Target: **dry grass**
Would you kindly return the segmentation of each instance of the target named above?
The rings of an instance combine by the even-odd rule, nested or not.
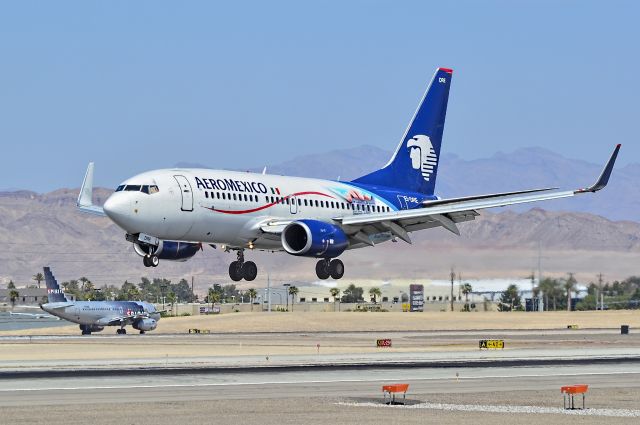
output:
[[[218,315],[163,318],[154,334],[163,334],[186,333],[189,328],[207,329],[217,333],[262,332],[327,332],[382,331],[484,330],[565,329],[568,324],[577,324],[579,328],[612,329],[624,324],[636,328],[640,328],[640,311],[564,312],[527,313],[485,312],[472,313],[448,312],[402,313],[397,312],[379,313],[334,312],[244,313],[235,313]],[[75,335],[80,333],[77,324],[63,327],[0,332],[0,335]]]

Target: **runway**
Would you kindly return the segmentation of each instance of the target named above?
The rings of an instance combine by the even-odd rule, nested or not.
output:
[[[0,342],[0,409],[6,421],[49,425],[130,423],[161,425],[187,421],[191,423],[225,423],[234,422],[267,424],[296,423],[424,423],[431,419],[443,424],[466,423],[482,424],[517,419],[518,423],[538,423],[542,414],[547,424],[566,422],[559,387],[575,383],[589,383],[589,416],[581,417],[581,423],[598,424],[615,420],[617,425],[639,420],[636,402],[640,397],[640,335],[620,335],[613,330],[580,330],[561,330],[361,332],[297,332],[194,335],[126,335],[1,337]],[[408,406],[404,409],[380,405],[382,383],[409,382]],[[504,337],[507,347],[503,350],[478,350],[478,338]],[[392,337],[394,347],[381,349],[374,346],[376,337]],[[47,410],[47,416],[34,415],[34,408]]]
[[[231,372],[211,374],[194,374],[94,377],[83,376],[50,378],[8,379],[0,381],[0,407],[5,414],[26,414],[35,406],[49,410],[50,406],[65,412],[69,422],[59,421],[55,418],[33,418],[33,423],[74,423],[74,414],[84,418],[87,410],[109,412],[105,417],[96,419],[93,423],[112,423],[124,417],[139,417],[136,423],[168,423],[167,414],[175,420],[176,416],[167,411],[167,406],[184,406],[179,410],[180,421],[197,423],[205,415],[218,415],[216,407],[225,406],[224,418],[242,414],[243,406],[252,405],[251,423],[293,423],[293,419],[315,423],[341,417],[342,422],[363,423],[365,418],[375,423],[377,418],[399,410],[381,405],[381,385],[385,383],[404,382],[411,384],[407,404],[421,410],[406,417],[403,423],[419,423],[431,415],[441,416],[443,407],[434,408],[432,403],[446,403],[457,408],[489,404],[493,409],[504,405],[523,406],[533,410],[517,420],[522,423],[539,421],[534,407],[548,409],[539,414],[551,417],[551,423],[564,414],[558,408],[562,402],[559,386],[574,383],[588,383],[591,387],[587,404],[593,409],[615,408],[627,415],[640,415],[635,402],[640,391],[640,362],[607,365],[568,365],[540,367],[450,368],[424,368],[388,369],[380,366],[362,369],[283,371]],[[447,413],[459,423],[471,423],[472,414],[452,411]],[[613,420],[614,416],[594,410],[589,414],[601,423]],[[282,414],[283,403],[289,406],[289,420],[277,416],[278,410]],[[485,413],[480,414],[508,417],[514,413]],[[319,409],[315,417],[307,417],[309,409]],[[615,417],[616,423],[625,423],[626,418]],[[474,423],[485,423],[475,415]],[[156,412],[165,412],[164,417],[157,416]],[[621,397],[619,392],[622,387],[626,391]]]

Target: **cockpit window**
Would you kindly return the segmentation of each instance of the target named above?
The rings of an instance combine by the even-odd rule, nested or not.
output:
[[[140,191],[147,194],[151,194],[158,193],[159,189],[157,185],[121,185],[117,187],[116,192],[123,191]]]

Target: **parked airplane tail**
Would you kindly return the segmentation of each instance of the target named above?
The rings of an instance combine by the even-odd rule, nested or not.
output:
[[[44,267],[44,273],[47,290],[48,303],[60,302],[64,302],[68,301],[67,299],[50,269],[50,267]]]
[[[354,180],[354,182],[370,185],[398,188],[432,195],[434,192],[449,93],[453,70],[445,68],[437,69],[431,82],[399,144],[391,159],[383,168]]]

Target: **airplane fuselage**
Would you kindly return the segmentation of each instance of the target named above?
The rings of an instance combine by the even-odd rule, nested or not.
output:
[[[145,315],[157,322],[160,318],[160,315],[152,304],[140,301],[66,301],[42,304],[41,308],[48,313],[68,321],[82,325],[93,326],[109,326],[116,319],[122,317],[136,315]]]
[[[270,237],[263,227],[268,223],[304,219],[309,219],[329,222],[337,217],[379,213],[418,207],[424,200],[436,198],[417,193],[402,192],[388,188],[369,188],[364,185],[317,179],[204,169],[165,169],[151,171],[132,177],[121,184],[104,205],[104,212],[122,228],[131,234],[144,233],[161,239],[226,245],[232,247],[251,247],[256,249],[283,250],[279,237]],[[386,231],[371,236],[375,244],[391,238],[391,234]],[[364,244],[352,244],[350,248],[358,247]]]

